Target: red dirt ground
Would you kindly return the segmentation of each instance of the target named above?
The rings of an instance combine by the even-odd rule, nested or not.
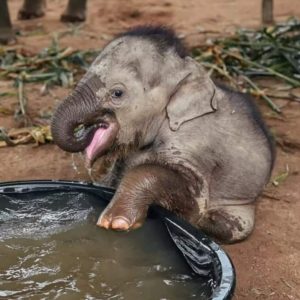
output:
[[[277,160],[273,174],[274,177],[284,172],[289,166],[289,177],[277,187],[268,184],[263,195],[258,201],[256,229],[249,239],[241,243],[225,247],[235,264],[237,273],[237,285],[235,299],[272,299],[277,300],[300,299],[300,170],[300,116],[299,103],[276,100],[277,105],[282,106],[283,114],[279,117],[274,116],[264,104],[260,104],[266,120],[274,133],[286,146],[277,148]],[[148,23],[159,23],[173,26],[181,34],[186,37],[187,44],[191,46],[201,43],[214,33],[199,33],[199,29],[210,31],[218,31],[222,34],[229,34],[239,27],[258,27],[260,23],[260,0],[218,0],[209,2],[202,0],[160,0],[114,0],[104,1],[89,0],[87,22],[74,34],[65,35],[61,40],[61,45],[81,49],[100,47],[116,33],[134,25]],[[28,179],[87,179],[85,174],[76,174],[71,165],[71,156],[52,145],[36,147],[32,145],[0,148],[0,181]],[[49,0],[47,15],[41,19],[26,21],[16,21],[17,11],[22,1],[10,0],[9,4],[14,25],[22,32],[17,44],[31,51],[36,52],[49,45],[51,36],[55,32],[67,31],[70,27],[59,22],[59,17],[67,1]],[[26,89],[29,114],[34,117],[51,110],[69,91],[62,88],[53,88],[51,95],[41,96],[40,90],[41,86],[37,84],[27,84]],[[274,0],[276,21],[286,20],[288,16],[300,16],[299,0]],[[17,104],[16,97],[0,97],[0,106],[14,110]],[[9,128],[18,127],[12,116],[7,116],[0,113],[0,125]],[[11,82],[0,81],[0,91],[12,90]]]

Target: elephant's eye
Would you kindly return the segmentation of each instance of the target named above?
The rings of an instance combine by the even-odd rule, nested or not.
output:
[[[123,93],[123,91],[119,89],[115,89],[117,90],[113,90],[111,93],[111,96],[114,98],[118,98],[122,97]]]

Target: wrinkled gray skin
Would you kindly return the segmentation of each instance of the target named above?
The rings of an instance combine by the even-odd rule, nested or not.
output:
[[[61,17],[61,21],[66,22],[81,22],[85,20],[86,16],[86,6],[87,0],[69,0],[66,8]],[[6,44],[15,39],[15,34],[11,24],[7,2],[7,0],[0,0],[0,43]],[[23,20],[32,19],[41,17],[45,15],[46,4],[46,0],[24,0],[23,4],[21,8],[18,13],[18,19]]]
[[[114,40],[101,52],[75,90],[58,108],[53,118],[52,129],[54,140],[62,149],[73,152],[84,151],[91,142],[94,132],[93,124],[98,124],[104,121],[112,128],[112,137],[106,144],[106,149],[95,157],[106,156],[114,163],[109,172],[109,185],[118,188],[114,198],[100,217],[97,224],[102,227],[120,230],[127,230],[141,226],[145,218],[150,204],[158,204],[176,213],[194,225],[221,241],[230,243],[245,239],[254,228],[255,200],[269,179],[273,161],[271,146],[265,129],[251,103],[241,95],[215,85],[204,70],[196,61],[189,57],[181,58],[172,48],[162,53],[150,40],[129,36],[125,36]],[[86,129],[75,137],[73,130],[83,123]],[[122,97],[116,97],[115,91],[121,89],[123,93]],[[88,160],[88,165],[95,161],[94,157]]]

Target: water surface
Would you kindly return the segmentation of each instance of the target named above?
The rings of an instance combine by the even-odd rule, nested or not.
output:
[[[72,192],[53,192],[47,196],[43,193],[36,193],[22,194],[16,198],[0,195],[0,299],[105,299],[153,300],[182,299],[208,299],[203,293],[202,287],[206,284],[193,275],[171,240],[163,224],[158,219],[149,219],[141,229],[126,233],[122,233],[104,230],[95,226],[96,220],[106,204],[94,196]]]

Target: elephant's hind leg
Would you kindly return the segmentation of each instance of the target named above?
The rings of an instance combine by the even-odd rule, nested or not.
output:
[[[244,205],[236,205],[222,206],[210,209],[206,212],[198,225],[201,229],[209,235],[212,236],[221,242],[228,243],[232,243],[237,242],[243,240],[249,236],[252,231],[254,227],[255,219],[255,204],[246,204]]]

